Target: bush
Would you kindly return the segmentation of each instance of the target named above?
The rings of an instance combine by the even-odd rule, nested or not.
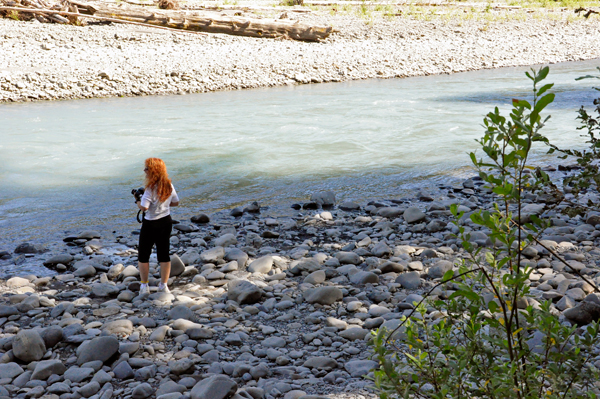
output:
[[[447,301],[427,299],[416,305],[415,311],[394,331],[379,330],[373,333],[372,346],[379,365],[374,372],[374,382],[381,398],[579,398],[598,397],[598,388],[594,385],[600,378],[599,370],[591,363],[599,332],[599,324],[594,322],[581,329],[560,323],[557,313],[549,301],[541,303],[531,300],[528,280],[532,269],[522,266],[523,252],[533,243],[539,243],[537,236],[546,226],[545,220],[523,213],[523,196],[533,193],[551,194],[557,190],[546,173],[527,164],[533,143],[550,143],[540,132],[549,117],[542,119],[541,113],[554,99],[551,83],[540,86],[550,70],[545,67],[526,74],[533,84],[533,102],[514,100],[509,118],[502,116],[497,108],[484,118],[485,134],[478,142],[486,157],[479,160],[473,152],[470,157],[481,178],[497,197],[491,211],[479,211],[470,215],[471,222],[489,229],[492,248],[488,249],[472,244],[460,221],[465,215],[452,208],[462,245],[468,256],[456,272],[450,269],[429,293],[441,285],[452,292]]]

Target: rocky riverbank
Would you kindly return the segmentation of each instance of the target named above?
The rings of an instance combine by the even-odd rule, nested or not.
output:
[[[314,194],[309,202],[295,205],[299,216],[279,219],[262,217],[257,203],[217,219],[201,214],[176,225],[172,237],[173,267],[169,293],[156,292],[158,268],[151,263],[151,295],[147,298],[138,297],[139,281],[134,234],[109,242],[92,230],[64,238],[62,248],[40,256],[46,266],[60,273],[52,277],[19,276],[0,283],[0,397],[45,398],[71,398],[254,399],[376,398],[364,377],[374,365],[367,348],[369,332],[380,326],[394,328],[431,287],[450,269],[456,269],[466,255],[457,243],[449,205],[456,204],[467,213],[491,206],[492,196],[476,177],[454,187],[445,187],[438,196],[420,192],[414,198],[374,201],[367,204],[337,203],[332,192]],[[541,236],[545,248],[536,244],[524,252],[523,264],[535,268],[530,279],[532,297],[518,306],[535,306],[542,300],[553,300],[553,312],[565,322],[582,325],[600,317],[600,296],[593,293],[593,287],[574,275],[575,269],[600,286],[600,213],[569,217],[545,205],[546,198],[530,195],[524,213],[549,216],[553,223]],[[490,246],[488,233],[465,218],[461,221],[476,245]],[[452,286],[438,287],[432,294],[441,300],[451,294]],[[598,202],[598,194],[591,191],[578,200]],[[547,247],[566,258],[568,266],[552,257]],[[110,257],[104,251],[110,248],[123,248]],[[591,361],[600,367],[600,355]]]
[[[402,77],[468,71],[489,68],[600,58],[600,47],[593,45],[600,41],[600,19],[576,17],[572,10],[565,10],[547,15],[543,10],[529,13],[506,10],[489,10],[484,14],[473,14],[465,8],[463,14],[449,18],[422,14],[414,18],[378,13],[359,15],[332,7],[303,12],[284,11],[271,5],[272,12],[240,12],[253,17],[282,17],[320,25],[332,25],[336,31],[323,43],[308,43],[211,34],[171,33],[156,29],[114,24],[90,24],[82,27],[0,19],[0,102],[190,93],[376,78]]]

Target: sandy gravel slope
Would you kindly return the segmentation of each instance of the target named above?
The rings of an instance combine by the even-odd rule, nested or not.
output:
[[[490,20],[433,18],[429,20],[402,17],[365,19],[355,14],[322,10],[308,13],[287,13],[290,17],[311,23],[332,25],[337,30],[323,43],[312,43],[218,35],[178,34],[160,30],[115,24],[107,25],[70,26],[0,19],[0,102],[201,92],[382,77],[386,78],[457,72],[479,69],[600,58],[600,18],[551,19],[525,15],[524,19]],[[273,16],[282,12],[274,9]]]

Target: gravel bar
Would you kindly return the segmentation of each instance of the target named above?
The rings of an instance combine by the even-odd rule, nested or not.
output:
[[[438,18],[379,17],[367,19],[351,13],[337,13],[325,9],[303,13],[287,12],[274,8],[271,17],[287,17],[308,23],[332,25],[336,30],[325,42],[313,43],[210,34],[174,33],[168,31],[122,24],[89,24],[85,26],[46,24],[0,19],[0,102],[10,102],[126,96],[179,94],[363,79],[404,77],[459,72],[498,67],[543,64],[600,58],[600,27],[600,18],[577,18],[571,11],[559,13],[557,19],[524,13],[522,18]]]

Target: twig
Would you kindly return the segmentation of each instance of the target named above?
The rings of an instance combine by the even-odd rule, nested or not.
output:
[[[565,260],[554,251],[544,244],[534,236],[526,231],[522,226],[513,221],[512,222],[516,225],[523,231],[527,233],[533,240],[549,252],[578,276],[586,282],[592,286],[595,291],[600,293],[600,289],[596,285],[595,283],[589,280],[578,271],[568,264],[566,260]]]
[[[152,28],[167,30],[176,33],[188,33],[206,36],[208,35],[206,33],[186,30],[181,30],[165,27],[142,23],[118,19],[112,18],[99,17],[85,14],[61,11],[42,9],[35,9],[15,7],[8,7],[0,6],[0,11],[17,11],[26,13],[41,14],[55,14],[73,16],[85,18],[89,18],[109,22],[130,24]]]
[[[391,337],[396,333],[415,312],[419,306],[425,301],[436,288],[451,281],[455,280],[463,276],[474,272],[482,269],[481,267],[477,267],[477,268],[469,270],[446,280],[444,280],[432,287],[423,297],[412,310],[405,318],[389,335],[385,343],[391,343],[394,348],[399,351],[399,348],[395,344],[390,342]]]

